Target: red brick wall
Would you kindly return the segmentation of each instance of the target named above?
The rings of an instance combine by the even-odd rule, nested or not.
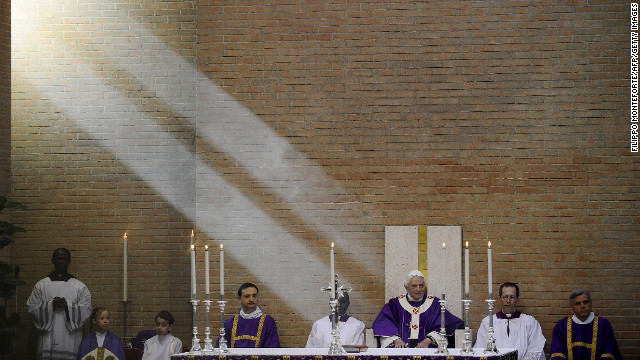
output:
[[[73,251],[72,272],[88,284],[96,304],[113,308],[114,330],[121,336],[122,232],[130,232],[131,306],[129,334],[151,327],[155,312],[166,307],[178,316],[175,334],[190,345],[188,232],[197,227],[197,246],[226,244],[226,298],[246,279],[259,283],[264,307],[278,321],[283,346],[303,346],[313,320],[321,314],[326,302],[318,289],[325,284],[329,242],[337,241],[338,273],[354,288],[351,312],[370,325],[383,303],[384,225],[462,225],[464,238],[472,243],[472,326],[476,328],[485,312],[482,300],[486,297],[486,240],[494,242],[494,282],[517,281],[522,289],[522,309],[539,319],[549,346],[554,322],[569,313],[567,296],[576,287],[592,291],[595,312],[612,321],[619,344],[627,358],[640,356],[636,311],[638,307],[639,159],[629,152],[629,8],[627,3],[485,2],[358,2],[168,1],[119,4],[115,9],[74,7],[30,13],[31,23],[13,29],[24,34],[14,46],[12,185],[17,199],[30,204],[21,224],[29,229],[14,250],[15,263],[22,265],[28,285],[18,298],[23,304],[31,286],[50,270],[50,250],[63,244]],[[217,290],[217,273],[214,269],[211,284]],[[238,308],[231,300],[228,313]]]
[[[10,149],[11,123],[10,110],[11,88],[11,73],[10,69],[11,59],[11,37],[10,26],[11,0],[2,0],[0,3],[0,195],[8,196],[10,189]]]

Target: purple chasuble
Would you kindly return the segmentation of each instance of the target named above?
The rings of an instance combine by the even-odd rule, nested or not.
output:
[[[550,352],[551,353],[550,360],[556,360],[607,359],[620,360],[622,359],[614,334],[613,330],[608,320],[604,318],[596,316],[590,324],[578,324],[572,321],[572,317],[562,318],[556,325],[553,331],[553,335]],[[594,332],[594,326],[598,328]]]
[[[402,296],[390,299],[384,306],[374,322],[372,326],[375,336],[382,336],[386,337],[395,336],[399,336],[406,343],[410,343],[409,338],[411,334],[410,324],[412,315],[401,306],[399,298],[407,296],[402,294]],[[428,298],[433,300],[431,306],[419,316],[419,332],[417,340],[418,343],[425,339],[430,332],[439,332],[441,325],[441,306],[437,297],[430,297],[424,296],[422,300],[418,301],[409,301],[410,305],[418,309]],[[452,336],[456,329],[463,328],[464,324],[462,320],[452,314],[447,309],[445,312],[445,327],[447,335]],[[430,347],[437,347],[433,343]]]
[[[118,360],[125,360],[124,348],[122,343],[120,339],[114,334],[107,330],[103,344],[103,347],[107,349],[117,356]],[[96,334],[97,333],[93,332],[83,339],[79,347],[78,352],[77,359],[79,360],[87,354],[99,347],[98,346]]]
[[[252,319],[245,319],[238,315],[228,319],[224,322],[225,330],[225,337],[228,347],[233,348],[276,348],[280,347],[276,324],[274,319],[270,315],[263,314],[261,317]]]

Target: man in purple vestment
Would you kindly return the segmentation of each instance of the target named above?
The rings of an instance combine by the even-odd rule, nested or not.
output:
[[[550,360],[567,359],[571,360],[588,359],[607,359],[618,360],[622,359],[611,325],[607,319],[597,316],[591,311],[592,307],[590,293],[586,290],[574,290],[570,296],[570,306],[574,314],[573,316],[561,319],[555,326],[552,339]]]
[[[275,320],[271,316],[262,313],[258,305],[258,289],[256,285],[251,283],[243,283],[238,290],[238,299],[241,305],[240,313],[226,320],[224,324],[225,328],[225,337],[228,347],[237,348],[276,348],[280,346]]]
[[[381,347],[393,347],[400,348],[413,347],[424,348],[437,346],[437,340],[444,340],[439,333],[441,326],[441,307],[438,298],[426,295],[426,281],[424,275],[417,269],[408,274],[404,284],[407,293],[391,299],[382,309],[372,326],[374,333],[380,340]],[[462,320],[445,310],[445,326],[447,337],[452,337],[456,329],[465,327]]]

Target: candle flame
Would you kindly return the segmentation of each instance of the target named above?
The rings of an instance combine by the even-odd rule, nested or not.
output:
[[[191,235],[193,236],[194,235],[194,231],[193,229]]]
[[[468,249],[469,244],[467,240],[465,244]]]
[[[488,244],[489,247],[491,247],[491,241],[489,241]]]
[[[442,247],[445,248],[446,245],[443,241]]]
[[[195,245],[192,244],[191,246],[191,250],[194,251],[195,249]]]
[[[205,251],[208,251],[208,245],[205,245]]]
[[[222,252],[223,248],[223,244],[220,244],[220,249]]]
[[[126,238],[127,237],[127,233],[125,231],[124,237]]]
[[[334,242],[332,242],[331,245],[332,249],[334,246]]]

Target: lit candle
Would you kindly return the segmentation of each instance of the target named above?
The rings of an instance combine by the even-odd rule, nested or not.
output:
[[[468,241],[466,242],[465,253],[465,299],[469,300],[469,252]]]
[[[489,299],[492,299],[492,256],[491,243],[489,240],[488,245],[488,281]]]
[[[195,238],[194,234],[194,230],[193,229],[191,234],[190,241],[190,245],[194,245]]]
[[[335,299],[335,275],[334,262],[335,264],[334,255],[334,245],[333,241],[331,245],[330,256],[330,275],[331,295],[331,300]]]
[[[196,273],[195,268],[196,270],[195,261],[195,245],[191,245],[191,255],[190,253],[191,259],[191,292],[192,300],[196,300]]]
[[[207,299],[209,299],[210,290],[210,286],[209,281],[210,283],[209,275],[210,269],[209,258],[209,254],[208,245],[205,245],[205,294]]]
[[[127,236],[125,232],[124,236],[123,245],[123,259],[124,263],[123,270],[123,301],[127,303],[128,297],[128,262],[128,251]]]
[[[442,244],[443,256],[443,273],[442,277],[443,281],[442,290],[443,291],[442,296],[442,300],[445,300],[446,286],[447,279],[446,278],[446,244],[444,243]]]
[[[220,293],[222,299],[224,296],[224,253],[223,244],[220,244]]]

